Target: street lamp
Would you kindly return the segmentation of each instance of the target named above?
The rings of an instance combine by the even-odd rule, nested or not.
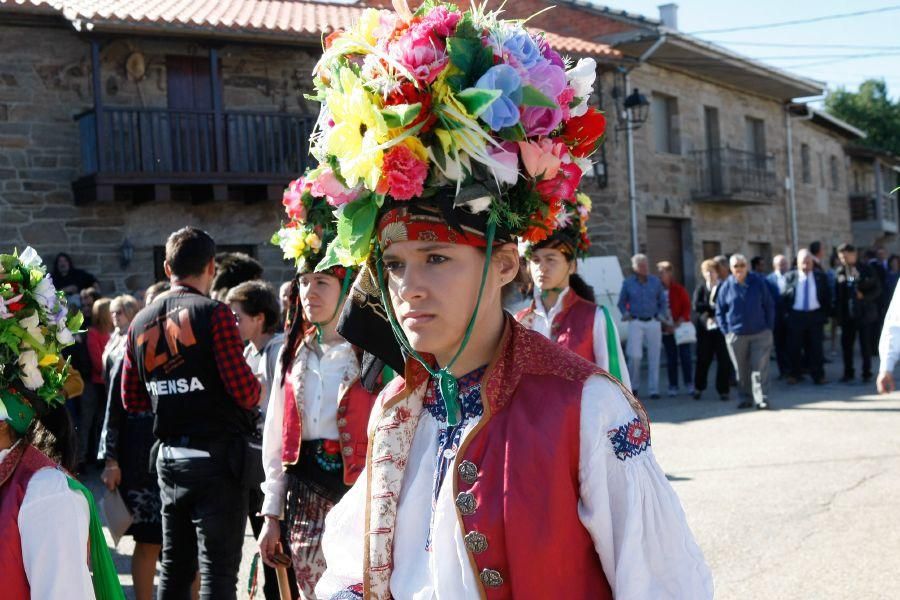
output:
[[[627,122],[635,129],[637,128],[647,120],[650,104],[646,97],[636,88],[625,98],[623,105],[627,118]]]

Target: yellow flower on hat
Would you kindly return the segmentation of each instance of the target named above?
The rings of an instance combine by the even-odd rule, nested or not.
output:
[[[336,87],[330,88],[326,93],[326,101],[335,125],[327,132],[326,147],[328,153],[334,155],[339,163],[341,172],[349,187],[355,187],[361,180],[369,190],[375,190],[380,179],[383,160],[383,151],[380,146],[388,139],[389,131],[379,110],[380,104],[378,97],[368,92],[357,75],[350,68],[341,68]]]

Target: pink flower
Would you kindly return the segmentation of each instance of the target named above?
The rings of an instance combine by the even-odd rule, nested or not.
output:
[[[548,98],[556,101],[564,91],[567,85],[566,74],[562,68],[545,61],[532,68],[529,72],[529,83],[538,89]],[[563,117],[563,111],[558,107],[554,108],[529,106],[522,111],[521,122],[528,136],[548,135],[559,125]]]
[[[548,138],[544,138],[538,141],[524,142],[518,142],[522,160],[529,175],[536,178],[540,177],[545,180],[556,177],[566,150],[565,145]]]
[[[570,103],[575,99],[575,92],[573,88],[568,85],[558,97],[557,101],[562,111],[563,115],[562,119],[565,121],[569,119],[570,115]]]
[[[390,55],[409,69],[419,81],[431,84],[449,62],[446,50],[445,39],[452,34],[460,18],[460,13],[448,11],[443,5],[431,10],[422,20],[414,20],[400,37],[389,46]]]
[[[334,207],[337,207],[353,201],[358,197],[360,190],[359,186],[352,189],[348,189],[339,181],[330,168],[326,168],[320,173],[312,183],[310,190],[311,195],[318,198],[325,197],[328,204]]]
[[[303,196],[305,192],[309,191],[311,184],[302,177],[291,182],[284,192],[282,201],[286,212],[289,217],[300,221],[305,221],[307,214],[307,209],[303,202]]]
[[[545,179],[538,183],[536,188],[540,194],[545,200],[556,201],[571,201],[575,196],[576,190],[582,177],[582,171],[575,163],[566,163],[561,166],[556,176],[551,179]]]
[[[384,155],[383,164],[383,178],[381,187],[386,187],[388,194],[397,200],[409,200],[422,194],[424,187],[424,182],[428,173],[428,165],[421,160],[406,146],[401,143],[392,148]]]
[[[515,143],[511,142],[504,142],[498,147],[491,145],[487,149],[492,159],[498,162],[500,166],[492,167],[492,171],[498,182],[509,185],[515,185],[518,179],[518,153]]]

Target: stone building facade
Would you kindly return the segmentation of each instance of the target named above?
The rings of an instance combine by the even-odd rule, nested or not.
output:
[[[173,186],[152,186],[149,194],[120,185],[102,201],[77,198],[72,186],[88,169],[91,152],[77,117],[95,105],[93,86],[99,87],[102,106],[164,110],[171,102],[170,57],[202,61],[216,51],[223,109],[312,117],[317,107],[306,99],[322,33],[347,24],[365,3],[347,7],[300,0],[289,7],[298,12],[289,20],[250,20],[240,28],[218,22],[200,27],[187,20],[157,24],[163,29],[148,31],[146,19],[127,22],[120,16],[94,17],[92,31],[35,0],[36,11],[22,15],[20,3],[0,0],[0,213],[0,239],[5,247],[32,245],[48,259],[61,250],[71,253],[77,266],[98,275],[105,291],[140,291],[160,273],[160,249],[168,232],[190,223],[208,230],[222,246],[247,250],[262,262],[273,284],[288,277],[291,270],[268,240],[283,215],[276,192],[298,173],[286,173],[268,182],[268,197],[243,193],[241,186],[217,186],[210,197]],[[620,113],[627,70],[629,90],[639,89],[651,103],[650,117],[634,134],[638,248],[655,260],[672,260],[687,284],[694,282],[701,258],[722,252],[769,256],[818,239],[830,247],[851,238],[848,159],[843,146],[856,134],[828,119],[792,116],[797,240],[794,236],[788,177],[786,117],[792,98],[821,91],[814,83],[733,57],[721,49],[679,38],[676,31],[650,19],[566,1],[534,21],[573,57],[593,56],[599,64],[597,103],[607,112],[608,130],[600,164],[582,186],[595,199],[590,231],[596,255],[616,255],[626,269],[632,249],[625,124]],[[722,162],[721,177],[750,174],[751,195],[701,169]],[[548,3],[539,0],[525,0],[509,7],[511,16],[529,16]],[[679,58],[691,44],[705,52],[704,60]],[[93,80],[92,39],[98,41],[99,81]],[[714,188],[726,183],[724,194],[703,194],[711,176]],[[803,179],[802,153],[809,153],[809,179]],[[134,253],[127,265],[121,250],[126,241]]]

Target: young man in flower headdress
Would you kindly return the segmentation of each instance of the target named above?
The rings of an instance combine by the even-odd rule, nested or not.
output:
[[[77,599],[124,600],[124,596],[106,543],[92,493],[66,472],[74,468],[76,438],[65,404],[65,388],[69,365],[59,361],[59,351],[74,342],[73,333],[81,327],[81,315],[68,319],[64,293],[56,291],[38,254],[30,247],[21,254],[0,255],[0,337],[4,342],[0,347],[0,557],[0,589],[4,598]]]
[[[617,328],[607,308],[596,304],[593,290],[576,272],[576,258],[586,256],[590,244],[586,224],[591,205],[587,195],[578,194],[576,203],[567,205],[563,225],[548,238],[535,244],[526,243],[521,246],[533,285],[533,297],[531,305],[516,314],[516,320],[528,328],[553,340],[610,373],[631,390],[631,383]]]
[[[642,407],[616,378],[583,358],[519,324],[502,310],[501,289],[514,279],[520,266],[515,237],[539,243],[559,228],[561,212],[574,203],[585,160],[599,143],[596,112],[587,108],[590,86],[537,36],[480,8],[461,13],[454,6],[427,3],[414,14],[398,1],[399,14],[365,10],[358,25],[329,39],[315,74],[324,114],[313,151],[340,195],[325,194],[338,209],[337,235],[320,266],[365,264],[338,327],[343,336],[404,372],[380,393],[368,427],[369,442],[364,474],[327,516],[323,546],[328,568],[316,589],[317,598],[647,598],[712,598],[712,581],[679,502],[652,453],[648,419]],[[391,89],[413,80],[421,99],[392,104]],[[384,343],[392,333],[403,352],[399,366],[396,347]],[[395,169],[395,153],[407,167]]]

